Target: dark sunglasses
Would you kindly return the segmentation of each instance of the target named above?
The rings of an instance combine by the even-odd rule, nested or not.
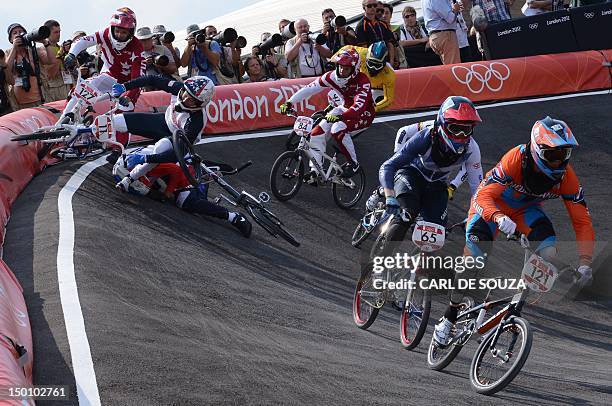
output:
[[[450,133],[454,136],[458,138],[466,138],[472,135],[474,129],[473,125],[460,124],[456,123],[452,123],[447,125],[447,128]]]
[[[366,8],[373,8],[377,7],[377,4],[367,4],[363,6]]]
[[[404,15],[403,18],[407,18],[412,16],[416,17],[416,14],[406,14],[408,15]]]

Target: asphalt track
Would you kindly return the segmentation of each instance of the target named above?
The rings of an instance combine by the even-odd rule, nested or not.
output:
[[[588,294],[576,301],[529,306],[524,313],[535,329],[533,349],[525,367],[511,385],[494,397],[482,397],[471,390],[467,371],[476,342],[470,344],[442,374],[426,367],[426,348],[432,328],[415,352],[403,351],[398,342],[398,312],[387,308],[368,331],[357,330],[352,321],[351,306],[359,252],[350,246],[350,236],[362,209],[343,211],[335,206],[329,189],[304,187],[295,199],[287,203],[272,201],[270,205],[303,244],[297,249],[268,235],[255,225],[253,238],[245,240],[225,224],[187,214],[173,206],[114,192],[108,165],[94,170],[74,196],[73,205],[76,236],[74,259],[78,289],[102,405],[262,404],[612,404],[612,300]],[[7,231],[4,258],[22,283],[34,332],[35,384],[71,384],[71,404],[78,404],[67,336],[58,290],[57,261],[58,233],[58,192],[82,163],[65,163],[48,169],[34,179],[15,203]],[[611,292],[609,247],[612,158],[612,99],[608,94],[482,109],[483,123],[476,136],[482,150],[484,167],[487,171],[508,148],[526,141],[533,121],[547,114],[567,120],[581,144],[573,162],[585,189],[598,240],[602,241],[596,277],[597,292]],[[237,165],[251,158],[256,164],[230,180],[238,187],[255,192],[268,189],[268,173],[275,158],[282,150],[283,137],[206,144],[198,148],[203,156]],[[378,165],[391,153],[396,128],[415,119],[376,124],[356,141],[358,156],[368,175],[368,191],[374,187]],[[555,201],[546,205],[560,239],[571,240],[573,233],[561,202]],[[465,189],[459,193],[450,212],[450,218],[461,219],[468,202]],[[436,295],[430,323],[442,313],[444,295]],[[510,261],[506,252],[497,253]]]

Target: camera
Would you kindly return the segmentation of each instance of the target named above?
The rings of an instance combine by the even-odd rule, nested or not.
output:
[[[154,58],[154,64],[158,66],[164,67],[168,65],[169,63],[169,58],[165,55],[159,55]]]
[[[319,45],[324,45],[327,41],[327,39],[325,35],[321,34],[316,34],[311,32],[307,34],[310,41],[314,42]]]
[[[175,38],[175,35],[171,32],[169,31],[165,33],[160,37],[162,43],[170,43],[174,42]]]
[[[339,27],[343,27],[345,26],[347,22],[345,17],[343,16],[338,16],[333,19],[329,21],[330,25],[331,28],[335,29]]]
[[[236,30],[232,28],[226,28],[226,29],[214,36],[212,39],[222,45],[225,45],[231,42],[232,42],[238,38],[238,35]]]
[[[15,64],[15,69],[19,77],[22,78],[22,86],[24,91],[28,92],[31,88],[30,75],[33,73],[30,65],[22,60],[21,62]]]
[[[45,26],[42,26],[37,29],[21,35],[18,37],[22,38],[23,44],[22,46],[27,46],[25,45],[30,44],[33,42],[41,41],[49,37],[50,31],[49,27]]]
[[[281,33],[280,35],[281,35],[283,40],[287,40],[293,38],[296,34],[294,23],[294,20],[287,25],[285,27]]]
[[[200,30],[193,33],[193,37],[195,38],[196,43],[200,44],[205,42],[208,38],[207,38],[205,33],[204,30]]]
[[[273,34],[272,36],[262,43],[258,45],[259,50],[258,55],[264,56],[268,54],[274,48],[283,44],[284,42],[282,34]]]

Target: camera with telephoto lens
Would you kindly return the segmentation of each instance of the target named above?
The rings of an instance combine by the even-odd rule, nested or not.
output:
[[[334,29],[338,28],[339,27],[343,27],[345,26],[347,22],[345,17],[343,16],[337,16],[329,21],[330,27]]]
[[[204,30],[200,30],[193,33],[193,37],[195,38],[196,43],[201,44],[205,42],[208,39],[206,35]]]
[[[169,31],[165,33],[160,37],[162,43],[170,43],[174,42],[175,38],[175,35],[171,32]]]
[[[283,40],[285,41],[294,37],[295,37],[296,33],[295,28],[294,21],[291,22],[285,26],[280,35],[281,35]]]
[[[232,42],[238,38],[238,35],[236,30],[232,28],[227,28],[210,38],[213,40],[217,42],[222,45],[226,45],[231,42]]]
[[[314,34],[316,33],[309,32],[308,35],[309,40],[319,45],[324,45],[327,41],[327,39],[325,35],[318,33],[320,34]]]
[[[154,64],[158,66],[163,67],[167,66],[169,63],[169,58],[165,55],[158,55],[154,57]]]
[[[283,38],[281,34],[273,34],[270,38],[258,45],[259,51],[257,54],[263,57],[269,54],[272,49],[283,44],[284,42]]]
[[[18,37],[21,38],[23,42],[22,46],[30,45],[34,42],[41,41],[49,37],[50,33],[50,29],[46,26],[42,26],[37,29],[21,35]]]

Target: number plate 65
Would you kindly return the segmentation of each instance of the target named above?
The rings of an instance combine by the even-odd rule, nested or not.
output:
[[[301,136],[310,134],[311,131],[313,126],[313,119],[309,117],[303,116],[299,116],[296,120],[294,124],[294,130],[297,134]]]
[[[541,257],[535,254],[532,254],[524,266],[522,272],[522,277],[528,287],[533,290],[539,292],[548,292],[552,287],[558,275],[556,268],[551,263],[547,262]]]
[[[442,226],[434,223],[422,221],[418,221],[414,228],[412,236],[413,243],[423,251],[426,252],[432,252],[440,249],[444,246],[445,238],[445,228]]]

